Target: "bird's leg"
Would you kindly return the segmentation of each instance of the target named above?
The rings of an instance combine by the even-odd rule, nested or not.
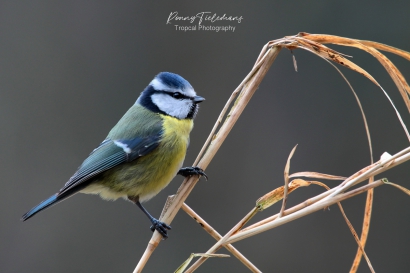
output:
[[[139,201],[139,198],[137,197],[128,197],[128,199],[137,205],[144,213],[149,219],[151,221],[152,225],[150,228],[152,231],[157,230],[163,237],[163,239],[167,239],[168,238],[167,231],[171,229],[171,226],[170,226],[165,223],[160,221],[152,216],[142,205]]]
[[[200,168],[195,166],[196,167],[185,167],[180,169],[177,174],[186,177],[190,176],[195,175],[203,176],[207,181],[208,179],[208,177],[204,171]]]

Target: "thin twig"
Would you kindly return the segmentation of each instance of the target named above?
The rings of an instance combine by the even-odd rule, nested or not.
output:
[[[181,208],[198,223],[199,223],[202,228],[211,235],[214,239],[218,240],[222,239],[222,236],[214,229],[203,219],[185,203],[184,202]],[[262,272],[254,265],[244,256],[234,247],[230,244],[228,244],[224,246],[229,251],[240,261],[253,272]]]
[[[347,216],[340,202],[337,203],[337,204],[352,234],[358,245],[358,247],[361,251],[365,258],[372,273],[375,273],[374,269],[364,249],[364,246],[358,236],[357,233],[354,228]],[[323,187],[327,189],[327,190],[331,190],[330,189],[326,184],[316,181],[309,181],[313,184],[315,184]],[[373,193],[374,188],[372,189],[371,189],[367,192],[372,191]]]
[[[255,207],[239,222],[224,236],[213,246],[205,253],[207,254],[214,253],[221,248],[230,237],[241,229],[258,211],[259,210]],[[207,260],[207,257],[202,257],[196,261],[185,273],[189,273],[194,271],[196,269],[204,262]]]

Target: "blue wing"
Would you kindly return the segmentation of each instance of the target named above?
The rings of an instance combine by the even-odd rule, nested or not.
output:
[[[99,174],[120,164],[130,162],[150,153],[152,151],[158,146],[163,132],[159,132],[156,134],[145,137],[129,139],[119,139],[115,140],[107,139],[102,142],[89,156],[81,165],[75,173],[59,192],[45,200],[25,214],[22,218],[23,221],[26,220],[42,210],[47,208],[62,201],[88,186],[89,180]]]
[[[130,162],[149,153],[155,149],[159,144],[161,133],[143,138],[113,140],[107,139],[100,144],[89,156],[82,164],[76,172],[59,192],[58,195],[64,194],[69,191],[74,187],[80,186],[84,182],[97,175],[122,163]]]

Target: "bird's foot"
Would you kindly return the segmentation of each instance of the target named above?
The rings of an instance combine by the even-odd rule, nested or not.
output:
[[[208,180],[208,176],[206,174],[201,168],[197,167],[183,167],[185,168],[181,168],[178,172],[178,174],[183,176],[186,177],[190,176],[195,175],[203,176],[206,180]]]
[[[164,240],[168,238],[167,231],[167,230],[171,230],[171,226],[168,225],[163,222],[160,221],[154,218],[152,220],[151,218],[152,225],[150,228],[153,233],[156,229],[163,237],[163,241]]]

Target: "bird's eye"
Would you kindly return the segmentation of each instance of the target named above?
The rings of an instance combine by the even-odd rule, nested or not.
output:
[[[175,92],[172,94],[172,98],[173,97],[177,99],[179,99],[183,98],[183,96],[180,92]]]

